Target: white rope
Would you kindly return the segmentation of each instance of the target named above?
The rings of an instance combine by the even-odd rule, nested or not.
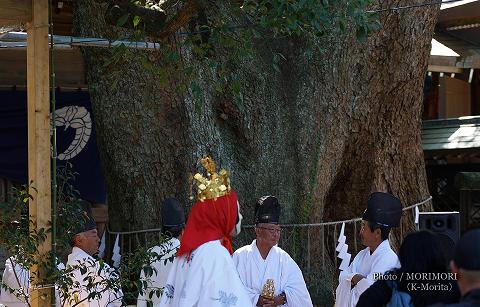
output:
[[[113,231],[109,229],[108,224],[107,226],[107,231],[109,234],[118,235],[126,235],[143,233],[154,232],[161,232],[162,230],[162,228],[148,229],[144,230],[130,231]]]
[[[357,222],[362,220],[362,218],[353,218],[353,219],[337,221],[329,222],[316,223],[304,224],[281,224],[280,227],[311,227],[324,226],[335,225],[345,223],[350,223]],[[157,232],[162,230],[161,228],[132,231],[116,232],[109,229],[107,224],[107,230],[109,234],[118,235],[126,235],[142,233],[151,232]],[[421,202],[403,208],[402,210],[405,211],[422,205],[432,200],[432,196],[430,196]],[[242,225],[242,228],[254,228],[256,225]]]
[[[330,222],[315,223],[305,224],[282,224],[279,226],[284,227],[309,227],[326,226],[335,225],[345,223],[351,223],[361,221],[362,219],[360,216],[359,218],[355,218],[347,220],[336,221]],[[413,205],[409,206],[403,208],[402,211],[405,211],[422,205],[426,203],[432,199],[432,196],[429,196],[429,197],[421,202],[417,203]],[[244,225],[243,228],[251,228],[255,227],[255,225]]]

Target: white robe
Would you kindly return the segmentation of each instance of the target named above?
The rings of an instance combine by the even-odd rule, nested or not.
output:
[[[75,306],[82,307],[112,307],[121,306],[121,302],[123,295],[122,291],[120,289],[116,290],[106,288],[107,280],[117,279],[118,277],[106,263],[102,269],[100,263],[81,249],[77,247],[73,247],[72,252],[68,257],[67,266],[67,270],[71,267],[76,268],[73,272],[72,278],[74,282],[73,287],[68,289],[69,298],[64,306],[68,307],[75,304],[75,301],[82,302]],[[83,281],[87,276],[91,277],[96,287],[87,290],[88,285],[88,281]],[[94,291],[101,294],[87,301],[88,295]],[[87,269],[86,273],[82,274],[79,267],[83,267]]]
[[[147,301],[151,301],[154,307],[159,307],[161,296],[157,296],[156,290],[163,289],[166,283],[168,275],[173,264],[173,259],[170,260],[176,253],[180,245],[180,241],[176,238],[172,238],[159,246],[152,247],[148,252],[159,254],[160,259],[152,262],[150,266],[154,269],[153,273],[150,277],[146,277],[144,272],[142,269],[139,280],[147,282],[147,288],[143,289],[143,293],[138,295],[137,303],[137,307],[147,307]]]
[[[28,305],[25,299],[25,295],[29,298],[30,276],[29,271],[24,268],[15,262],[15,257],[12,256],[6,260],[5,267],[2,278],[2,283],[15,291],[14,293],[10,293],[10,291],[0,287],[0,305],[2,304],[9,307],[27,307]],[[56,306],[61,306],[58,288],[55,289],[56,302]],[[65,268],[62,262],[56,266],[61,270]]]
[[[395,268],[399,268],[400,264],[397,256],[391,248],[388,240],[384,240],[375,250],[372,255],[368,247],[360,251],[355,257],[353,261],[348,268],[340,273],[339,278],[339,284],[336,290],[336,298],[335,307],[353,307],[356,305],[361,294],[375,282],[374,275],[376,273],[380,273],[382,274]],[[355,274],[359,274],[365,277],[358,282],[352,290],[351,285],[351,279]]]
[[[6,261],[2,279],[2,283],[15,290],[14,294],[3,288],[0,289],[1,292],[0,297],[0,303],[10,307],[25,307],[29,305],[25,302],[24,295],[29,296],[29,271],[25,269],[19,265],[15,263],[14,257],[9,257]],[[13,266],[11,265],[13,260]]]
[[[161,301],[160,306],[165,307],[228,307],[232,306],[243,307],[252,306],[248,294],[239,277],[235,268],[231,257],[226,248],[222,246],[219,240],[215,240],[203,244],[193,251],[188,259],[187,255],[178,256],[174,261],[173,266],[168,277]]]
[[[300,269],[293,259],[283,250],[276,246],[272,247],[268,254],[266,259],[263,259],[256,245],[256,240],[254,240],[251,245],[244,246],[236,251],[233,256],[233,259],[240,277],[246,288],[249,293],[251,303],[255,306],[267,279],[274,279],[275,295],[285,292],[288,303],[282,306],[294,307],[306,307],[313,306],[312,302]]]

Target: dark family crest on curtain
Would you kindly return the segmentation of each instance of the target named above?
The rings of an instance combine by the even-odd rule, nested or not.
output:
[[[57,165],[64,165],[69,162],[73,167],[73,171],[77,173],[72,184],[80,193],[80,197],[95,203],[105,203],[106,197],[106,191],[98,153],[94,123],[88,92],[65,92],[57,91],[56,96],[56,118],[54,123],[57,129]],[[0,177],[19,183],[28,183],[28,170],[27,107],[27,96],[25,91],[14,91],[0,91]]]

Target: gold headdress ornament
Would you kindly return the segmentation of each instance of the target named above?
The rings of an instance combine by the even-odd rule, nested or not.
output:
[[[207,157],[201,159],[201,163],[203,167],[207,170],[207,175],[205,177],[199,173],[196,173],[191,180],[196,182],[197,188],[197,200],[202,201],[206,199],[216,199],[229,193],[231,189],[230,186],[229,173],[225,169],[221,169],[219,173],[216,172],[216,165],[212,158],[207,156]]]

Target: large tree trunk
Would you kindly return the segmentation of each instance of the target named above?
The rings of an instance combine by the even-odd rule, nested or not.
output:
[[[161,221],[159,204],[166,196],[176,196],[186,202],[188,198],[188,175],[196,171],[200,156],[211,154],[221,166],[231,171],[232,186],[238,192],[246,223],[253,223],[253,206],[256,199],[265,194],[277,195],[283,205],[282,223],[303,223],[338,220],[357,217],[363,212],[368,194],[373,191],[386,191],[398,196],[405,205],[421,201],[429,195],[427,187],[421,144],[421,114],[423,82],[438,6],[431,6],[397,12],[385,12],[380,15],[383,28],[369,37],[365,43],[359,43],[348,33],[337,33],[316,42],[318,50],[310,57],[304,38],[264,40],[255,44],[255,56],[250,61],[234,62],[226,49],[216,45],[214,61],[228,64],[245,89],[243,106],[236,105],[232,96],[216,92],[212,85],[218,76],[187,48],[182,48],[180,65],[196,67],[195,77],[202,90],[200,96],[177,90],[185,81],[167,61],[167,51],[147,52],[135,50],[125,55],[116,63],[104,65],[112,56],[112,50],[84,48],[89,85],[98,134],[98,140],[108,191],[110,228],[114,230],[136,230],[159,227]],[[78,0],[75,12],[77,34],[90,37],[109,36],[116,32],[104,22],[101,7],[92,0]],[[229,1],[220,0],[217,8],[207,9],[208,18],[221,18],[230,12]],[[318,262],[318,252],[309,253],[304,247],[295,257],[302,265]],[[271,64],[272,54],[277,52],[285,56],[278,73]],[[319,271],[315,271],[317,284],[309,286],[331,290],[331,285],[318,280]],[[382,7],[397,6],[406,2],[382,1]],[[159,70],[145,70],[146,61]],[[200,98],[200,111],[195,111]]]

